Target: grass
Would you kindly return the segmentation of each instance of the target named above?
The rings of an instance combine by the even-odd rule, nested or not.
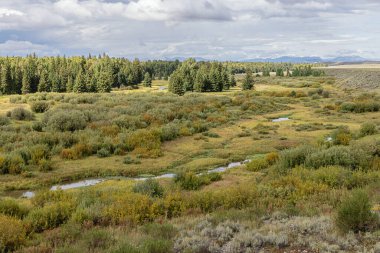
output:
[[[209,130],[217,139],[200,133],[164,142],[161,147],[162,155],[156,158],[142,158],[134,153],[100,158],[94,155],[77,160],[63,160],[55,155],[52,160],[54,170],[44,173],[33,171],[31,175],[0,175],[0,194],[17,198],[25,190],[46,190],[53,184],[94,177],[110,177],[106,181],[88,188],[70,190],[65,193],[81,200],[81,205],[88,205],[95,199],[103,204],[93,209],[100,210],[115,203],[129,203],[133,198],[128,197],[135,183],[131,180],[126,180],[123,176],[159,175],[168,172],[194,171],[198,172],[228,164],[229,162],[263,158],[267,153],[275,152],[305,144],[322,145],[333,130],[324,127],[310,131],[305,130],[297,131],[295,126],[321,123],[336,126],[346,125],[353,132],[359,131],[362,123],[380,119],[380,112],[362,113],[341,113],[333,109],[327,113],[320,109],[339,100],[351,100],[351,94],[329,83],[330,78],[280,78],[258,78],[254,91],[242,94],[262,97],[269,101],[274,100],[266,91],[279,92],[297,90],[307,92],[314,88],[304,87],[305,83],[329,90],[332,95],[328,98],[320,98],[315,100],[310,97],[298,98],[281,98],[288,105],[287,109],[258,115],[253,109],[247,109],[244,114],[239,114],[235,120],[225,122]],[[83,232],[72,243],[54,244],[54,237],[44,238],[48,233],[60,233],[67,230],[74,234],[74,228],[64,225],[29,240],[28,245],[45,245],[66,252],[73,248],[96,252],[111,251],[113,246],[93,244],[97,237],[101,242],[107,232],[110,236],[107,240],[114,241],[115,246],[128,242],[124,248],[145,250],[155,244],[166,253],[182,235],[172,231],[185,233],[193,230],[200,220],[211,218],[212,228],[228,220],[239,220],[251,229],[265,236],[268,242],[266,250],[279,250],[273,238],[268,236],[269,231],[274,230],[278,241],[282,238],[284,227],[278,223],[296,224],[300,229],[309,225],[316,228],[319,220],[327,226],[314,234],[310,233],[299,239],[309,243],[306,248],[322,252],[328,250],[315,245],[311,240],[321,240],[333,249],[337,245],[341,248],[346,237],[334,234],[333,239],[327,243],[324,236],[334,232],[330,218],[311,217],[325,215],[332,217],[341,199],[348,195],[350,189],[342,188],[330,188],[311,179],[314,172],[309,172],[299,169],[288,176],[276,175],[271,168],[250,172],[244,165],[224,172],[221,180],[207,185],[196,191],[184,192],[170,179],[159,179],[164,191],[164,200],[158,200],[156,208],[175,203],[177,194],[191,202],[204,201],[207,196],[215,196],[216,200],[227,190],[232,192],[230,197],[225,200],[224,206],[239,206],[239,193],[244,192],[245,187],[257,191],[258,201],[252,206],[237,208],[220,208],[216,210],[202,202],[205,206],[189,208],[178,218],[169,219],[164,214],[153,221],[159,224],[170,223],[175,229],[163,227],[158,228],[163,230],[168,229],[168,237],[159,242],[153,238],[149,229],[129,224],[101,224],[85,223],[77,229]],[[126,96],[142,93],[164,93],[169,92],[158,88],[167,85],[167,81],[154,80],[151,88],[140,88],[136,90],[114,90],[115,94],[122,93]],[[366,192],[372,192],[373,210],[378,212],[378,205],[380,188],[373,182],[365,186]],[[203,96],[236,98],[241,95],[237,87],[228,91],[219,93],[207,93]],[[9,104],[9,97],[0,97],[0,109],[5,113],[21,104]],[[376,238],[375,233],[364,239],[368,248],[372,247]],[[363,137],[363,141],[380,140],[380,134]],[[280,222],[274,214],[278,210],[288,215]],[[274,123],[270,119],[288,117],[292,120]],[[232,112],[240,112],[240,104],[226,109]],[[267,129],[268,134],[256,130],[260,123]],[[139,163],[123,164],[126,156]],[[360,171],[355,174],[358,180],[366,177]],[[206,216],[201,208],[214,210]],[[293,241],[296,250],[305,248]],[[22,200],[27,206],[32,206],[31,200]],[[13,124],[29,124],[26,122],[12,122]],[[289,234],[290,240],[295,240],[294,234]],[[349,248],[354,253],[356,248]],[[292,217],[292,215],[309,217]],[[242,236],[238,234],[237,241]]]

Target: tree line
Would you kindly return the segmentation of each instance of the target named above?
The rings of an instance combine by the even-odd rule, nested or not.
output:
[[[169,82],[169,91],[179,95],[183,95],[184,93],[189,91],[204,92],[220,92],[224,90],[227,90],[231,87],[236,86],[236,81],[234,76],[222,63],[216,62],[197,62],[193,59],[188,59],[180,65],[180,66],[171,76]]]
[[[35,55],[30,55],[26,57],[4,57],[0,58],[0,94],[25,94],[39,92],[109,92],[113,88],[119,88],[125,86],[132,86],[141,83],[145,78],[148,84],[151,78],[162,79],[168,79],[174,70],[175,71],[180,63],[179,61],[148,61],[142,62],[137,59],[132,61],[122,58],[112,58],[106,55],[82,57],[44,57],[40,58]]]

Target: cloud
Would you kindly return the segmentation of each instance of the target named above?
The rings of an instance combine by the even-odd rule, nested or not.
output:
[[[375,56],[380,57],[380,28],[376,25],[379,21],[380,4],[379,0],[191,0],[0,0],[0,54],[4,55],[35,51],[44,55],[60,53],[69,55],[74,54],[100,53],[104,52],[117,56],[156,58],[179,56],[195,56],[219,59],[235,59],[277,56],[282,54],[303,55],[317,54],[321,56],[339,54],[343,52],[360,52],[365,56]]]

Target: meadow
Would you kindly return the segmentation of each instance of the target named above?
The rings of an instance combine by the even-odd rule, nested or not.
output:
[[[0,96],[0,252],[142,252],[147,253],[192,252],[196,253],[213,252],[233,253],[244,252],[380,252],[380,228],[379,224],[380,202],[380,95],[376,89],[352,89],[350,85],[342,87],[340,77],[328,76],[291,77],[255,76],[253,90],[240,91],[245,74],[235,74],[237,85],[221,92],[188,92],[182,96],[171,94],[167,88],[170,82],[163,80],[153,80],[151,88],[139,85],[138,89],[114,88],[111,93],[38,93]],[[105,180],[95,185],[76,189],[51,191],[49,187],[91,178]],[[212,169],[242,160],[247,163],[219,173],[207,173]],[[131,178],[148,178],[168,173],[175,174],[174,178],[135,180]],[[24,191],[34,191],[35,197],[21,198]]]

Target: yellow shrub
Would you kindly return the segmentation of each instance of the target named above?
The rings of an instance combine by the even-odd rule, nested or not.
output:
[[[21,220],[3,215],[0,214],[0,252],[6,252],[13,251],[21,246],[25,240],[26,236],[26,233],[23,225]]]

